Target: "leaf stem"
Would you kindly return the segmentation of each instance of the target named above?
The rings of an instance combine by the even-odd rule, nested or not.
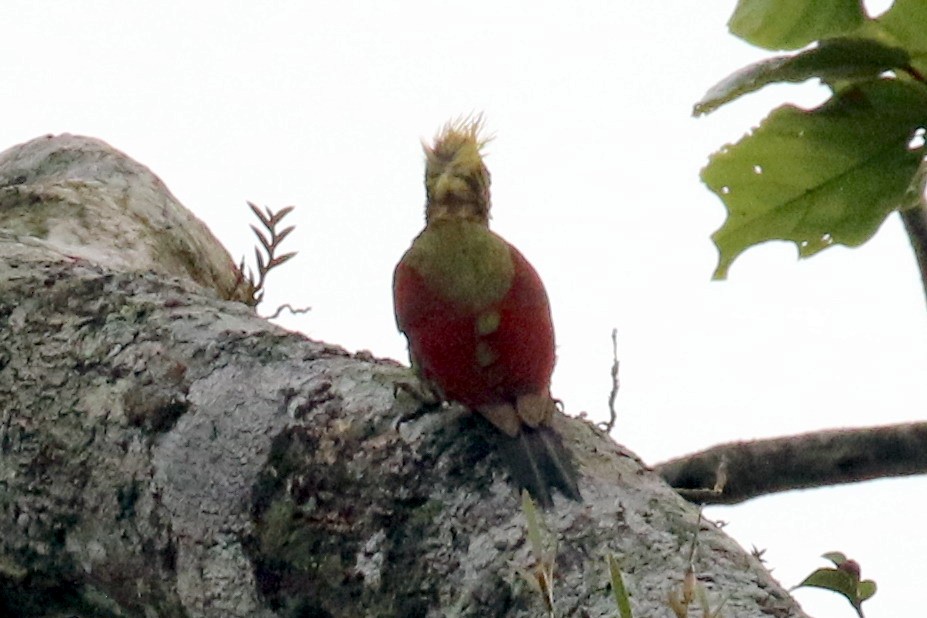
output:
[[[916,68],[909,64],[903,69],[913,78],[917,81],[923,84],[927,84],[927,80],[924,75],[919,72]]]
[[[918,266],[925,295],[927,301],[927,205],[922,197],[920,204],[916,207],[900,211],[900,215],[910,242],[912,246]]]

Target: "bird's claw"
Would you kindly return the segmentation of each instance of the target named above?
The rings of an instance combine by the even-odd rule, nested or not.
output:
[[[443,400],[431,386],[421,380],[397,381],[394,386],[394,396],[398,398],[399,392],[404,392],[420,404],[412,411],[401,415],[394,421],[393,426],[397,431],[403,423],[415,420],[425,415],[436,411],[442,407]]]

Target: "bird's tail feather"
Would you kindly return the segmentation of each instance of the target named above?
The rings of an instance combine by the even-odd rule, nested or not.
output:
[[[575,465],[569,452],[564,446],[558,434],[549,426],[531,428],[523,426],[518,436],[504,439],[500,449],[500,455],[513,478],[520,487],[528,490],[534,500],[544,508],[550,508],[553,504],[552,491],[557,488],[566,498],[581,502],[582,498],[578,486]]]

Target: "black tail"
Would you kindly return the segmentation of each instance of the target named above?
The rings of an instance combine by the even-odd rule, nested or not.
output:
[[[523,426],[518,437],[501,439],[499,453],[513,478],[520,487],[528,490],[534,500],[546,509],[553,505],[552,491],[556,488],[567,498],[580,502],[582,498],[578,487],[576,470],[569,451],[565,448],[558,434],[550,427],[545,426],[534,429]]]

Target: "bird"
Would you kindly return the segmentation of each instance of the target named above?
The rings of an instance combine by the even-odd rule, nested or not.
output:
[[[555,338],[548,295],[536,270],[516,248],[490,229],[490,174],[483,160],[483,150],[489,139],[484,137],[482,117],[460,119],[447,123],[430,144],[423,142],[425,157],[425,226],[396,266],[393,279],[393,298],[397,326],[407,339],[412,367],[423,384],[440,400],[457,403],[485,418],[500,433],[498,452],[514,480],[545,508],[553,506],[553,488],[573,501],[582,501],[573,458],[550,423],[559,408],[549,389],[555,361]]]

